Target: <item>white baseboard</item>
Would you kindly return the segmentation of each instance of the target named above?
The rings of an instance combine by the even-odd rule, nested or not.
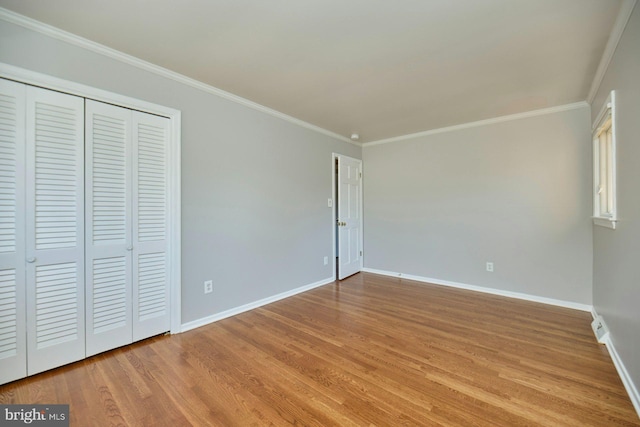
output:
[[[604,338],[603,343],[607,348],[613,362],[626,390],[635,409],[640,418],[640,394],[617,351],[611,339],[611,332]],[[598,315],[594,308],[593,312],[594,318],[598,318]]]
[[[485,293],[535,302],[583,311],[592,312],[594,308],[590,305],[573,302],[543,297],[521,293],[460,283],[438,279],[412,275],[402,273],[366,268],[361,271],[377,274],[405,279],[421,282],[451,287]]]
[[[185,332],[241,313],[284,299],[309,290],[334,282],[336,278],[329,278],[314,283],[297,288],[262,299],[237,307],[209,316],[189,322],[181,324],[181,332]]]

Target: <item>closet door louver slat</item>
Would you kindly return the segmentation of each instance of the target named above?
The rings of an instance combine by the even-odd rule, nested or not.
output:
[[[0,360],[6,359],[16,356],[18,352],[17,307],[17,294],[16,273],[16,269],[4,269],[0,271]]]
[[[79,311],[77,294],[76,279],[79,274],[76,261],[36,267],[36,316],[35,320],[36,340],[36,346],[38,350],[66,342],[79,340],[78,333]]]

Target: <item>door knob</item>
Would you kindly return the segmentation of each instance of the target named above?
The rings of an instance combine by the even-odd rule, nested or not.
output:
[[[131,251],[133,250],[133,246],[131,245],[127,246],[126,249],[127,251]]]
[[[34,263],[36,260],[36,258],[34,257],[30,257],[25,260],[29,263]]]

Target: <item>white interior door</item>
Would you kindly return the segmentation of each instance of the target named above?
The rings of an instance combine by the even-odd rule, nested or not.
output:
[[[133,138],[134,142],[133,167],[134,192],[133,205],[133,340],[135,341],[165,332],[170,330],[170,291],[168,251],[169,233],[168,200],[168,161],[169,119],[140,112],[133,111]]]
[[[338,160],[338,219],[339,260],[338,277],[341,280],[362,270],[362,254],[361,250],[362,234],[361,203],[362,161],[344,156],[337,156]]]
[[[0,384],[27,376],[25,284],[25,228],[24,224],[25,198],[24,180],[25,176],[25,109],[26,85],[0,79]]]
[[[88,356],[128,344],[132,342],[132,158],[132,112],[127,109],[87,99],[85,116],[86,132],[85,144],[86,156],[86,319],[86,351]]]
[[[73,96],[29,86],[27,90],[26,113],[26,228],[27,354],[28,374],[32,374],[85,358],[84,265],[84,99]]]

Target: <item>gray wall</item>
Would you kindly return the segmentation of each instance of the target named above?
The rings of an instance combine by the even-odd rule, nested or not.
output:
[[[332,194],[332,151],[361,158],[360,148],[109,58],[0,20],[0,61],[53,76],[174,108],[182,112],[182,322],[188,322],[321,280],[332,278],[332,263],[323,266],[323,257],[333,254],[332,241],[333,214],[326,201]],[[213,279],[215,291],[211,294],[203,295],[203,280]]]
[[[592,105],[592,119],[594,119],[611,90],[616,90],[617,105],[617,208],[620,219],[615,230],[593,226],[594,262],[594,282],[593,297],[595,310],[603,316],[610,329],[613,343],[636,386],[640,386],[640,182],[640,6],[636,5]]]
[[[365,197],[364,214],[365,233],[364,252],[365,267],[485,287],[584,304],[592,303],[591,153],[589,107],[585,106],[573,110],[419,137],[409,140],[363,147]],[[495,272],[486,272],[486,261],[494,262]]]

